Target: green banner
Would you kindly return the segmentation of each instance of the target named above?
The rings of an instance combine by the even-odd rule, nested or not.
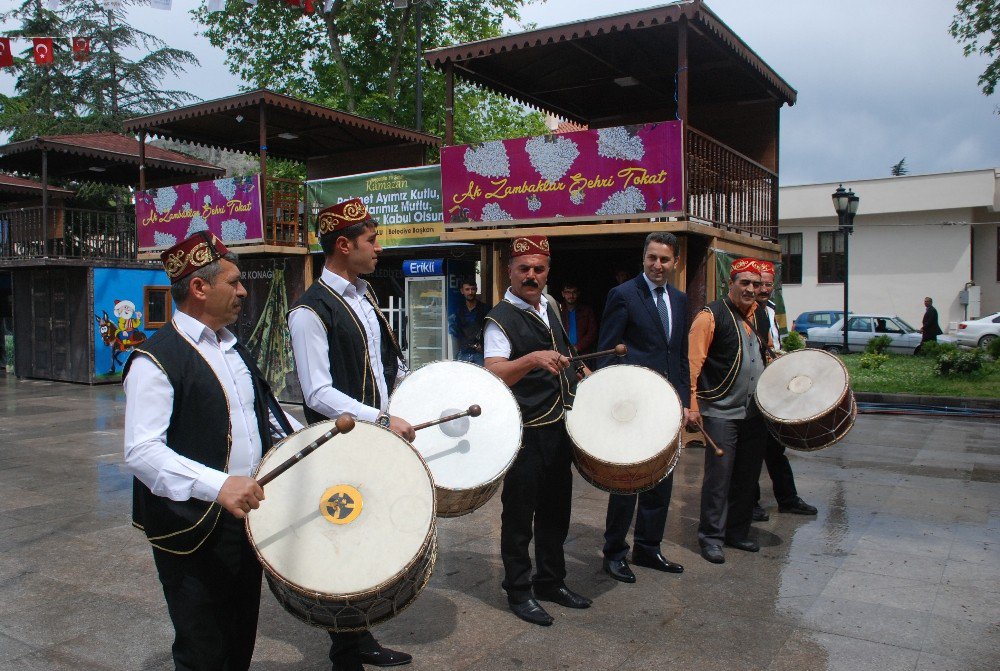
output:
[[[741,257],[715,249],[713,250],[716,266],[716,277],[715,298],[721,298],[728,293],[729,270],[733,261]],[[771,300],[775,303],[775,320],[778,326],[779,337],[783,338],[788,333],[786,312],[782,294],[781,281],[782,266],[781,262],[775,262],[775,285]]]
[[[443,228],[441,189],[441,170],[439,165],[368,173],[305,182],[311,216],[309,224],[310,251],[321,251],[316,230],[316,215],[324,208],[352,198],[360,198],[379,224],[379,244],[384,248],[432,244],[439,243]]]

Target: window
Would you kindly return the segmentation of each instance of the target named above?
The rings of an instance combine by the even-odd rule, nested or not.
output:
[[[782,265],[781,278],[781,284],[801,284],[802,280],[802,233],[793,233],[791,234],[778,234],[779,242],[781,246],[781,261]]]
[[[848,323],[848,330],[852,332],[863,332],[868,333],[872,332],[872,319],[867,317],[852,317]]]
[[[145,286],[144,291],[144,309],[143,314],[146,327],[152,329],[162,328],[172,317],[172,301],[169,286]]]
[[[818,281],[822,283],[839,283],[844,281],[844,235],[838,231],[819,232]]]

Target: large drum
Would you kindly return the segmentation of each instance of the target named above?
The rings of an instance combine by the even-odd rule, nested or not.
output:
[[[857,413],[857,408],[851,388],[848,371],[836,356],[822,350],[809,349],[797,351],[781,356],[768,365],[759,379],[756,391],[756,402],[764,417],[769,431],[785,447],[797,450],[812,451],[831,446],[843,438],[853,426]]]
[[[521,417],[518,405],[508,387],[494,374],[475,364],[456,361],[440,361],[423,366],[403,379],[390,399],[389,413],[416,424],[459,413],[474,404],[481,407],[481,416],[464,417],[418,431],[413,444],[432,472],[436,491],[438,517],[452,517],[470,513],[486,503],[498,489],[504,476],[513,463],[521,443]]]
[[[350,433],[338,435],[265,486],[265,501],[247,516],[247,534],[263,566],[270,589],[288,612],[309,624],[335,631],[355,631],[387,620],[408,606],[427,584],[436,558],[435,503],[432,477],[419,455],[408,442],[382,427],[359,421]],[[286,438],[265,455],[255,477],[261,477],[330,429],[335,422],[326,420],[312,425]]]
[[[682,403],[671,384],[661,375],[645,367],[621,364],[600,369],[578,384],[573,409],[567,413],[566,423],[568,432],[575,446],[574,460],[581,475],[594,486],[611,493],[632,494],[651,489],[674,469],[680,454],[680,432],[683,415]]]

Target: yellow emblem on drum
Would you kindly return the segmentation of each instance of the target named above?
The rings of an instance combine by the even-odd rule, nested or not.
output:
[[[348,524],[358,517],[363,507],[363,502],[361,494],[355,487],[345,484],[338,484],[327,489],[323,494],[319,503],[320,512],[328,521],[339,525]]]

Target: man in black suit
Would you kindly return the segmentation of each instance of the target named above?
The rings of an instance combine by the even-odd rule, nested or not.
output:
[[[609,293],[600,329],[598,351],[610,349],[623,342],[627,348],[624,363],[644,366],[663,374],[677,391],[684,407],[684,424],[687,420],[690,392],[690,378],[688,358],[688,312],[686,295],[668,284],[668,278],[677,261],[678,244],[675,236],[665,232],[653,232],[646,237],[643,255],[643,273],[613,288]],[[604,570],[616,580],[632,584],[636,579],[626,559],[629,547],[626,539],[634,514],[636,518],[632,562],[637,565],[673,573],[682,573],[683,567],[666,559],[660,551],[672,488],[672,473],[652,489],[637,495],[611,494],[608,503],[604,549]],[[613,363],[609,358],[602,361],[602,365]]]
[[[936,342],[937,336],[943,333],[940,327],[938,317],[938,312],[933,306],[932,298],[926,296],[924,300],[925,309],[925,313],[922,320],[922,326],[920,330],[922,336],[920,345],[917,349],[918,353],[921,346],[928,341]]]

